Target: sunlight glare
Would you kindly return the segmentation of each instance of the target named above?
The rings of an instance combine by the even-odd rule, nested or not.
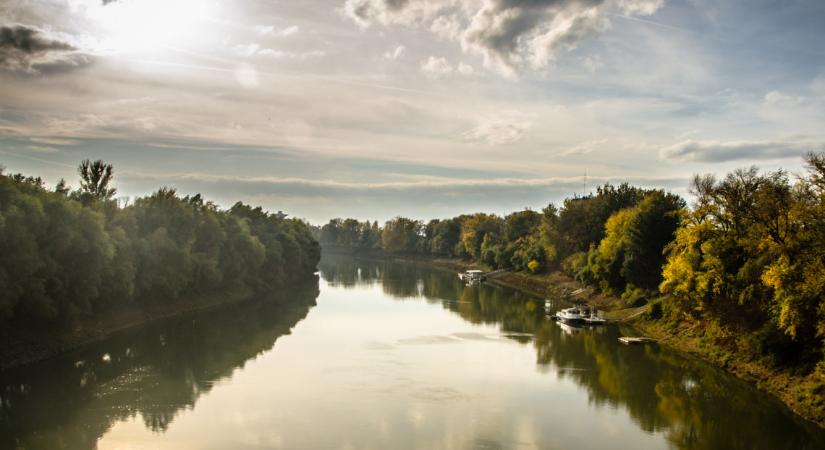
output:
[[[84,9],[87,16],[101,27],[103,34],[101,38],[101,47],[107,51],[118,53],[153,51],[167,47],[181,46],[202,41],[206,38],[211,21],[216,17],[217,5],[215,1],[205,0],[117,0],[103,3],[99,0],[93,1],[76,1]]]

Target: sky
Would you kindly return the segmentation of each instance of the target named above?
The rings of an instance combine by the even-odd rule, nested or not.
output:
[[[327,0],[0,0],[0,164],[8,171],[42,176],[50,185],[62,178],[77,187],[76,165],[86,157],[113,163],[119,197],[145,196],[164,185],[184,194],[201,193],[226,208],[239,200],[321,224],[336,216],[382,221],[400,215],[426,220],[482,211],[502,214],[526,208],[538,209],[607,182],[662,188],[685,196],[694,173],[724,173],[747,165],[803,173],[802,154],[825,149],[825,1],[819,0]]]

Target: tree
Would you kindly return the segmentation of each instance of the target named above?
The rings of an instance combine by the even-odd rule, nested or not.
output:
[[[101,159],[93,162],[87,159],[82,161],[78,168],[78,172],[81,178],[80,183],[81,194],[84,194],[96,200],[109,200],[113,198],[116,193],[116,189],[108,187],[114,175],[113,165],[104,163]]]
[[[392,252],[415,252],[420,251],[420,244],[423,240],[422,232],[423,230],[423,224],[419,221],[403,217],[398,217],[386,222],[381,235],[383,248],[387,251]]]

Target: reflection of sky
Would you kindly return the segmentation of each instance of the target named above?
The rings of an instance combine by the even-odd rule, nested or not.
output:
[[[559,379],[553,371],[536,371],[535,348],[502,338],[497,326],[474,326],[438,305],[420,301],[397,301],[383,292],[379,284],[346,289],[322,283],[318,306],[286,336],[279,339],[273,350],[247,362],[245,367],[201,397],[193,410],[181,411],[164,434],[152,434],[139,418],[115,424],[99,443],[99,449],[128,448],[423,448],[593,448],[666,448],[662,437],[642,432],[622,410],[590,405],[587,391],[569,379]]]

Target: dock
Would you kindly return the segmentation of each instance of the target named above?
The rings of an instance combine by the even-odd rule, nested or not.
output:
[[[654,339],[645,337],[619,337],[619,341],[624,344],[629,345],[633,345],[653,343],[658,342]]]

